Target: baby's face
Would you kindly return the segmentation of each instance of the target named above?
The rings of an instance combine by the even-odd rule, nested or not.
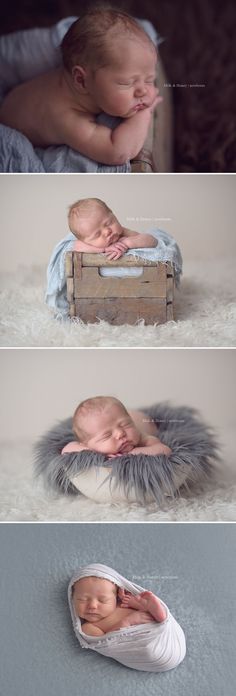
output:
[[[88,88],[95,102],[101,110],[110,115],[126,118],[132,117],[136,112],[151,104],[153,102],[156,92],[154,84],[156,73],[156,63],[157,59],[155,50],[140,41],[132,40],[122,40],[120,39],[115,42],[114,49],[114,56],[112,64],[103,68],[98,69],[95,74],[89,74]]]
[[[114,404],[106,408],[100,413],[95,412],[86,417],[81,425],[85,430],[88,435],[85,443],[87,447],[104,454],[109,454],[128,453],[140,442],[140,433],[129,414],[118,404]]]
[[[102,249],[118,241],[123,232],[123,229],[119,222],[112,212],[108,211],[104,208],[98,206],[85,217],[79,217],[78,222],[78,231],[80,239],[88,244]]]
[[[116,609],[117,603],[117,595],[116,588],[113,583],[106,579],[94,577],[82,578],[74,584],[73,602],[76,615],[90,623],[96,622],[110,615]]]

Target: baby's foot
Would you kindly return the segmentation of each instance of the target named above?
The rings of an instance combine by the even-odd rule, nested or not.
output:
[[[119,595],[121,599],[121,608],[132,608],[141,611],[149,612],[156,621],[159,622],[163,621],[166,617],[166,612],[158,597],[149,591],[145,591],[136,596],[126,593],[122,589],[122,595],[119,591]]]

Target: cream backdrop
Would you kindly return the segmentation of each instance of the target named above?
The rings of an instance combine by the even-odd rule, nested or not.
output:
[[[104,199],[124,225],[139,231],[145,230],[154,225],[170,232],[177,239],[185,259],[218,259],[224,256],[236,257],[236,238],[235,234],[236,202],[234,187],[235,181],[233,175],[160,175],[156,176],[136,175],[129,177],[125,175],[28,175],[18,174],[11,176],[1,175],[1,198],[0,271],[15,271],[19,265],[33,266],[46,265],[53,247],[68,232],[67,217],[68,206],[77,199],[91,196]]]
[[[1,389],[1,439],[9,441],[26,440],[33,440],[56,421],[69,416],[81,400],[99,394],[112,394],[123,400],[127,407],[140,407],[149,405],[160,400],[170,400],[176,404],[185,404],[198,408],[207,420],[222,431],[227,427],[235,427],[236,401],[236,351],[232,349],[194,349],[190,350],[146,349],[46,349],[16,350],[6,349],[1,351],[0,371]]]

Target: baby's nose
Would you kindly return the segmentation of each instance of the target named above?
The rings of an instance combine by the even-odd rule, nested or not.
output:
[[[124,433],[124,429],[122,427],[118,427],[115,432],[115,436],[117,439],[121,439],[123,437]]]
[[[135,95],[136,97],[140,97],[145,95],[147,91],[147,88],[145,84],[143,83],[138,83],[140,84],[136,85],[135,91]]]
[[[88,601],[88,607],[90,610],[93,609],[97,608],[97,601],[96,599],[92,599]]]

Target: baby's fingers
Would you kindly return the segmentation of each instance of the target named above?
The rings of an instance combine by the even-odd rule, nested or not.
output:
[[[115,251],[111,252],[105,252],[105,254],[108,258],[110,260],[115,260],[119,259],[122,254],[122,253],[118,251]]]
[[[123,250],[127,250],[128,248],[127,244],[126,243],[121,241],[122,242],[116,242],[116,247],[119,249]]]
[[[150,109],[151,114],[155,108],[157,104],[161,103],[163,101],[163,97],[161,96],[156,96],[155,100],[153,100],[155,101],[151,104]]]

